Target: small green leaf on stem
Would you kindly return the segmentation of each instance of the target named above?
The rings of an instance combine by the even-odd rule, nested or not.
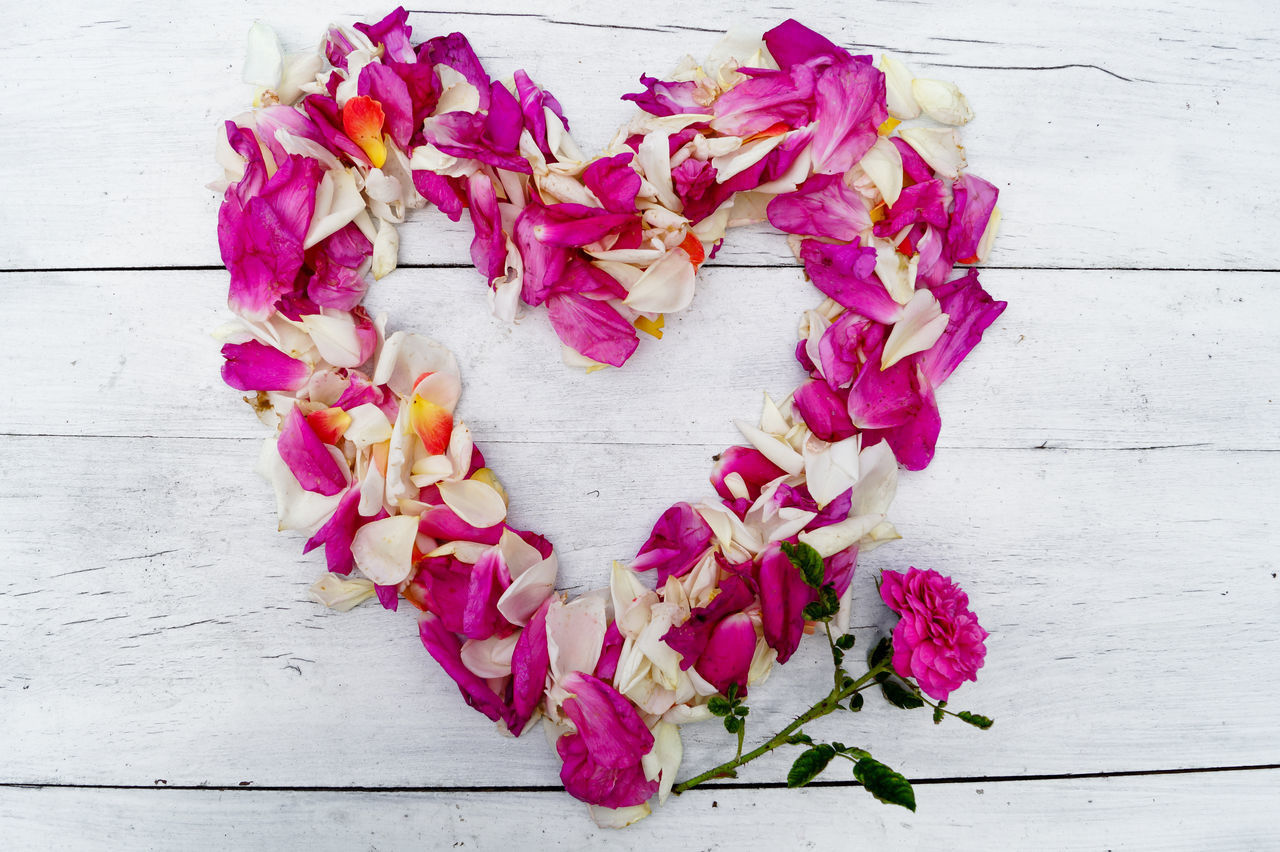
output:
[[[707,706],[710,713],[715,716],[722,717],[729,715],[732,711],[733,707],[730,701],[721,696],[717,695],[710,698]]]
[[[826,744],[820,744],[803,752],[795,761],[787,775],[787,786],[792,788],[805,786],[824,770],[836,754],[835,748]]]
[[[884,697],[888,702],[901,709],[913,709],[922,707],[924,703],[921,698],[895,680],[889,679],[880,684],[881,690]]]
[[[944,706],[946,702],[941,702],[934,708],[933,717],[933,723],[936,725],[940,724],[943,720],[945,713]]]
[[[874,669],[881,665],[890,659],[892,655],[892,643],[890,638],[886,636],[881,638],[868,654],[867,663],[869,669]]]
[[[734,715],[730,715],[724,718],[724,726],[727,731],[735,734],[742,730],[743,724],[743,720],[739,717]]]
[[[856,712],[862,710],[865,702],[861,693],[855,693],[851,698],[849,702],[849,711]]]
[[[991,728],[994,723],[994,720],[984,716],[966,711],[962,711],[955,715],[969,724],[984,730]]]
[[[853,766],[853,775],[870,793],[882,802],[901,806],[914,812],[916,808],[914,793],[909,781],[898,772],[870,757],[864,757]]]
[[[738,705],[733,708],[733,714],[740,717],[745,717],[750,714],[749,708],[745,705]]]
[[[796,745],[805,744],[812,745],[813,741],[811,737],[801,732],[797,732],[799,733],[793,734],[786,739],[787,744]]]
[[[818,552],[812,547],[803,543],[792,544],[784,541],[781,545],[782,551],[800,572],[805,583],[813,588],[819,588],[823,583],[825,572],[825,567],[822,559]]]
[[[854,646],[857,638],[852,634],[845,634],[837,638],[835,643],[838,648],[845,651],[852,649]]]

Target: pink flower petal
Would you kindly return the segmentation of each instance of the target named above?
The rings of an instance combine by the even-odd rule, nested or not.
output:
[[[313,431],[299,408],[295,406],[286,418],[277,444],[280,455],[298,482],[305,490],[328,496],[335,495],[347,487],[347,471],[342,468],[330,453],[328,448]]]

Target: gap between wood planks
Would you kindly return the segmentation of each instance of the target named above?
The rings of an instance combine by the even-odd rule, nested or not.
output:
[[[457,785],[433,786],[317,786],[255,785],[251,782],[241,782],[237,785],[170,785],[163,779],[157,779],[153,785],[0,782],[0,789],[166,790],[223,792],[234,791],[329,793],[561,793],[564,788],[560,785],[503,785],[481,786]],[[931,785],[1005,783],[1203,774],[1279,770],[1280,763],[1243,765],[1142,770],[1102,771],[1098,772],[991,776],[926,777],[909,779],[913,785],[927,786]],[[786,782],[716,782],[697,789],[709,791],[736,790],[787,789]],[[813,781],[807,787],[856,787],[861,785],[855,781]]]

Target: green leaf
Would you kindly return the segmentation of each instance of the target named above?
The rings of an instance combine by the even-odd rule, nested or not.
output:
[[[937,706],[935,708],[933,714],[933,722],[935,725],[940,724],[943,720],[945,713],[942,705],[946,702],[942,702]]]
[[[822,621],[828,616],[821,602],[811,602],[804,607],[802,613],[806,621]]]
[[[924,703],[922,699],[906,688],[896,680],[886,680],[880,684],[881,690],[886,700],[895,706],[904,709],[913,709],[922,707]]]
[[[781,545],[782,551],[800,572],[805,583],[811,587],[818,588],[822,585],[825,573],[825,568],[822,558],[816,550],[807,544],[802,543],[792,544],[784,541]]]
[[[786,743],[793,745],[805,744],[812,745],[813,741],[811,737],[801,732],[788,736]]]
[[[869,757],[863,757],[853,766],[853,775],[871,794],[884,803],[899,805],[914,812],[916,807],[913,789],[905,777],[889,767]]]
[[[991,728],[994,723],[994,720],[984,716],[966,711],[962,711],[955,715],[969,724],[984,730]]]
[[[803,752],[794,762],[787,776],[787,786],[792,788],[805,786],[824,770],[836,754],[835,749],[826,744],[820,744]]]
[[[857,638],[852,634],[844,634],[836,639],[836,646],[842,650],[848,651],[854,647]]]
[[[851,698],[849,702],[849,709],[853,712],[857,712],[864,708],[863,707],[865,702],[861,693],[855,693]]]
[[[712,715],[721,717],[729,715],[732,710],[732,705],[728,700],[721,696],[717,695],[710,698],[707,706]]]
[[[730,684],[726,693],[727,697],[730,702],[736,702],[739,696],[739,684],[735,682]]]
[[[744,705],[738,705],[733,708],[733,714],[740,717],[746,717],[750,712],[748,707]]]
[[[844,651],[838,648],[833,648],[833,658],[835,665],[839,666],[843,664],[844,660]]]
[[[729,732],[735,734],[742,730],[744,722],[740,717],[731,715],[724,718],[724,727]]]
[[[874,669],[891,658],[892,654],[892,643],[890,638],[886,636],[881,638],[879,642],[872,648],[868,655],[867,661],[869,669]]]

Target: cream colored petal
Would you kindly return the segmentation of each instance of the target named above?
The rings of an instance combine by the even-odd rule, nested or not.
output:
[[[886,54],[880,57],[877,66],[885,75],[887,104],[890,115],[901,120],[916,119],[920,114],[921,110],[912,92],[912,74],[901,62]]]
[[[852,516],[842,522],[815,530],[800,533],[798,537],[800,541],[811,546],[824,558],[831,556],[857,543],[864,536],[885,519],[883,514]]]
[[[553,599],[546,618],[550,665],[553,678],[558,682],[574,672],[592,673],[597,665],[607,626],[605,594],[602,589],[582,595],[569,604]]]
[[[511,662],[515,647],[520,635],[518,631],[505,637],[492,637],[482,640],[468,639],[463,643],[460,654],[462,663],[473,673],[483,678],[501,678],[509,676],[512,672]]]
[[[792,448],[787,442],[776,436],[763,431],[745,421],[736,420],[735,424],[749,442],[773,463],[789,473],[796,474],[803,470],[803,457]]]
[[[351,172],[346,169],[332,169],[325,171],[317,188],[314,210],[303,244],[305,248],[311,248],[325,238],[341,229],[365,211],[366,203]]]
[[[456,377],[459,371],[455,358],[444,345],[423,336],[397,331],[385,340],[378,355],[372,380],[374,384],[386,384],[401,397],[409,397],[413,392],[415,383],[422,374],[427,372],[451,374]],[[433,399],[438,404],[444,403]]]
[[[372,263],[370,271],[375,280],[381,279],[396,269],[399,249],[399,238],[397,229],[392,223],[379,219],[377,237],[374,242],[372,257]]]
[[[975,116],[966,99],[955,84],[949,82],[931,79],[918,78],[912,81],[912,93],[918,103],[928,117],[943,124],[954,125],[965,125]]]
[[[351,441],[359,448],[389,440],[392,434],[392,426],[385,413],[377,406],[371,403],[366,403],[347,410],[347,414],[352,419],[344,434],[345,438]]]
[[[367,523],[357,531],[350,547],[357,566],[365,577],[380,585],[396,585],[405,579],[412,569],[412,553],[418,530],[418,517],[398,515]]]
[[[542,560],[522,571],[500,597],[496,605],[499,612],[510,622],[523,627],[547,598],[553,593],[558,567],[557,557],[553,553],[546,560]]]
[[[864,154],[859,164],[881,195],[885,203],[890,206],[896,203],[903,187],[903,166],[901,154],[896,146],[885,137],[878,137],[872,148]]]
[[[458,482],[441,481],[438,486],[442,500],[464,522],[479,528],[486,528],[502,522],[506,518],[507,507],[500,494],[487,484],[474,480],[465,480]]]
[[[326,573],[309,588],[311,598],[329,608],[341,612],[346,612],[375,595],[374,584],[369,580],[358,578],[350,579],[343,575],[334,573]]]
[[[953,128],[917,127],[899,129],[899,135],[937,172],[954,180],[966,164],[964,152],[959,143],[959,136]]]
[[[941,336],[947,325],[948,315],[943,313],[935,296],[927,288],[916,291],[904,309],[901,317],[894,325],[883,349],[881,364],[881,370],[887,369],[909,355],[924,351],[933,346]]]
[[[631,288],[623,303],[637,311],[657,313],[673,313],[684,309],[691,303],[694,294],[696,273],[689,256],[682,248],[675,248],[666,252],[665,256],[648,267]]]

